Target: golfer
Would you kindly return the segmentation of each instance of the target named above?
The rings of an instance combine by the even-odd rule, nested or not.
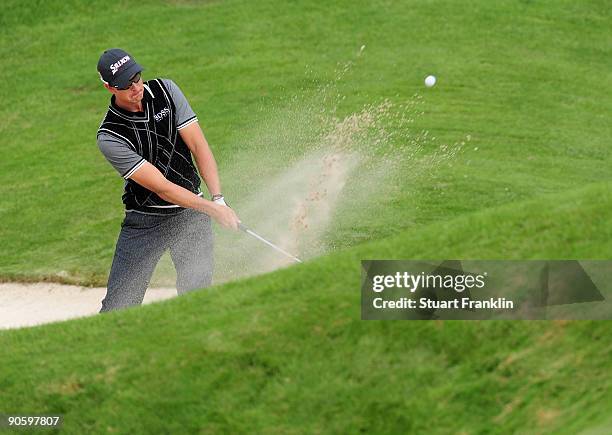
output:
[[[162,254],[169,249],[177,274],[177,294],[211,285],[213,269],[213,235],[211,225],[211,217],[224,227],[236,230],[240,221],[232,209],[226,205],[222,194],[216,162],[200,127],[196,115],[178,86],[172,80],[159,78],[143,82],[141,75],[143,69],[131,55],[120,49],[109,49],[100,56],[97,69],[106,89],[112,94],[108,110],[97,132],[97,145],[108,161],[125,180],[123,199],[126,212],[116,246],[105,297],[102,302],[101,312],[141,304],[153,272]],[[205,199],[200,189],[201,182],[198,169],[211,195],[211,200]]]

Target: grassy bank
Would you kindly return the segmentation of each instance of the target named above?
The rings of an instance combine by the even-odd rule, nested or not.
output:
[[[412,322],[359,320],[360,258],[452,256],[464,251],[466,257],[494,256],[491,247],[501,243],[514,258],[568,256],[567,246],[582,240],[596,240],[608,230],[601,220],[589,220],[588,215],[610,216],[609,185],[595,185],[563,197],[581,206],[570,213],[559,195],[456,219],[452,224],[433,224],[416,233],[407,233],[255,279],[227,284],[166,302],[97,317],[0,334],[0,347],[11,350],[1,354],[0,410],[25,412],[60,413],[65,415],[64,433],[120,431],[126,433],[174,432],[240,432],[305,433],[319,432],[526,433],[573,433],[603,424],[612,400],[610,393],[610,346],[605,343],[610,328],[606,322]],[[605,252],[610,234],[586,247],[591,252]],[[527,245],[516,233],[535,230],[540,236]]]

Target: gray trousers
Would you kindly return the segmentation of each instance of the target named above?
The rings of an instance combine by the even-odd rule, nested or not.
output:
[[[141,304],[155,268],[164,252],[169,251],[177,273],[176,289],[179,295],[188,291],[209,286],[212,282],[213,266],[213,234],[210,216],[191,209],[186,209],[176,214],[160,216],[131,212],[127,213],[122,225],[116,247],[108,282],[106,295],[102,302],[100,313]]]

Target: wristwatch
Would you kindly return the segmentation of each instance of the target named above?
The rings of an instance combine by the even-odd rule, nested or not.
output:
[[[224,198],[223,194],[219,193],[220,194],[216,194],[212,195],[211,199],[212,201],[216,201],[216,200]]]

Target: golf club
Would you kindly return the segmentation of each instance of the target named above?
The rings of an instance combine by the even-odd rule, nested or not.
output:
[[[302,260],[290,254],[279,247],[270,242],[257,234],[241,223],[239,225],[239,229],[252,236],[271,247],[277,251],[292,259],[297,262],[302,263]]]

